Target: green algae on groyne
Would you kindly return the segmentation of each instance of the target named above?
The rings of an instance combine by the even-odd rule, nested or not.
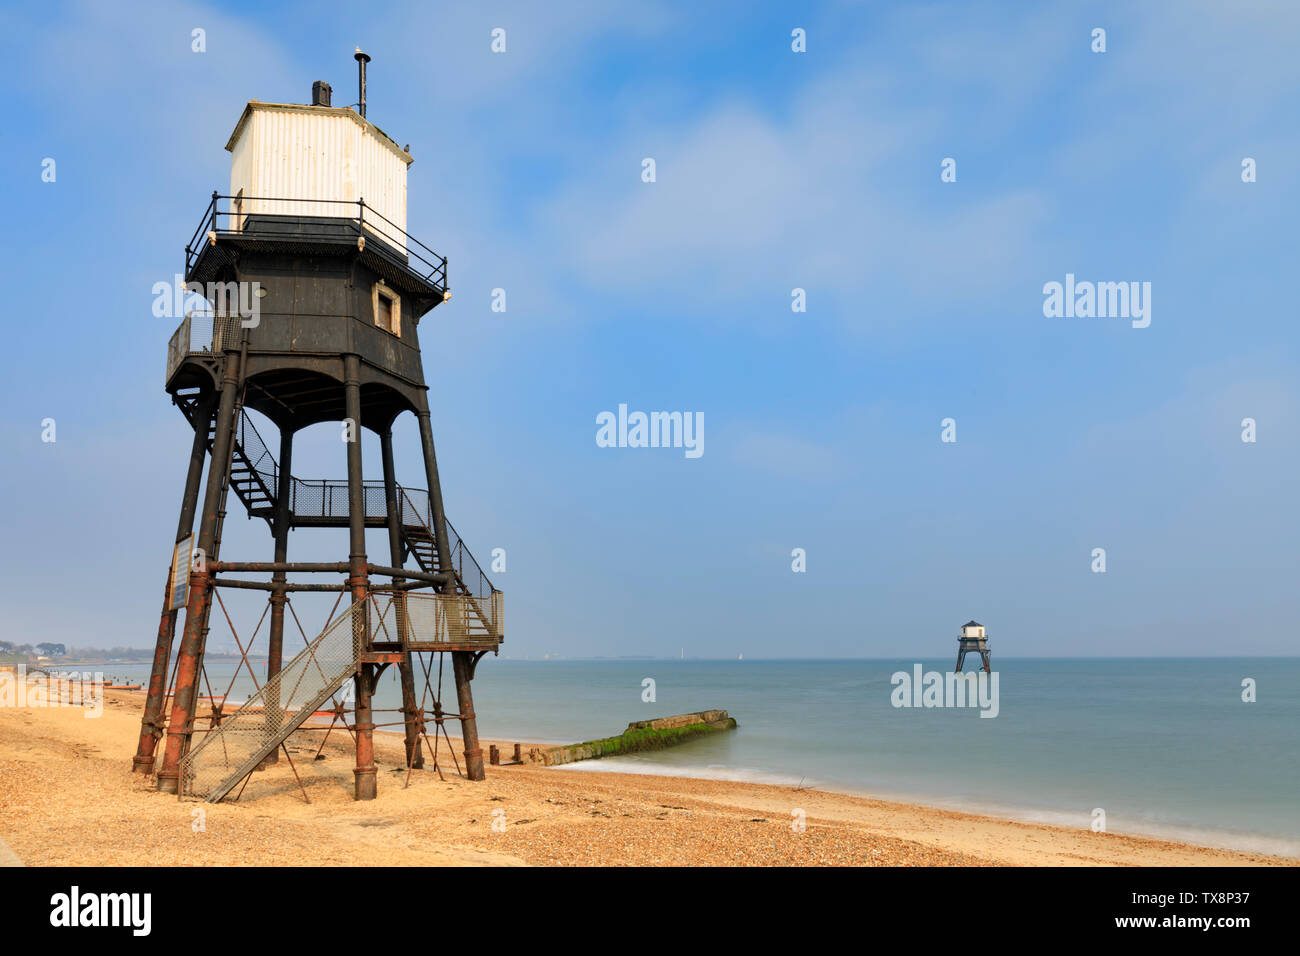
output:
[[[737,728],[737,721],[729,716],[725,710],[704,711],[630,723],[621,735],[581,743],[535,751],[536,759],[546,766],[560,765],[586,759],[593,759],[650,750],[657,750],[676,745],[697,736]]]

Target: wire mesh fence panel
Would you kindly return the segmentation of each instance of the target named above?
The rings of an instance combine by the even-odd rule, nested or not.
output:
[[[445,594],[410,592],[387,594],[377,602],[378,614],[374,624],[376,640],[391,641],[403,640],[418,645],[445,644],[481,644],[493,648],[502,641],[501,592],[497,591],[483,600],[472,595],[456,593]]]
[[[468,594],[483,600],[489,600],[496,591],[490,581],[449,520],[446,522],[452,555],[452,562]]]
[[[246,412],[242,412],[237,427],[236,439],[243,458],[251,468],[256,472],[263,483],[267,492],[273,497],[277,492],[278,486],[277,482],[278,466],[268,447]]]
[[[166,375],[166,380],[170,380],[173,375],[187,354],[190,335],[190,319],[188,314],[169,339]]]
[[[305,515],[314,516],[322,513],[324,505],[324,482],[310,482],[295,478],[291,483],[291,492],[290,509],[296,515]]]
[[[280,745],[283,740],[324,704],[355,671],[366,637],[367,615],[363,601],[345,611],[233,714],[208,733],[184,756],[181,765],[182,794],[218,801]]]
[[[227,314],[201,310],[188,312],[168,343],[168,380],[188,355],[219,355],[226,349],[236,349],[240,346],[244,319],[237,313]]]
[[[190,354],[213,353],[219,354],[226,349],[235,349],[239,347],[242,333],[242,320],[238,314],[228,314],[196,311],[189,314],[190,323],[189,348]]]
[[[383,482],[373,483],[368,482],[363,484],[364,512],[368,517],[374,517],[387,518],[387,502]]]

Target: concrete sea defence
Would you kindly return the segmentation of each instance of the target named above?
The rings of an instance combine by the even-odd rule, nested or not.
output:
[[[737,728],[737,721],[729,716],[725,710],[708,710],[704,711],[630,723],[621,735],[559,747],[547,748],[535,748],[529,752],[529,760],[548,766],[565,764],[577,761],[666,748],[701,735]]]

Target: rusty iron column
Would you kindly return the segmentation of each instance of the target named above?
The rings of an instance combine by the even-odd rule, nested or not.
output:
[[[480,781],[485,779],[485,773],[482,750],[479,744],[473,700],[470,686],[472,669],[471,660],[473,656],[471,652],[459,651],[452,653],[454,675],[458,699],[458,708],[461,716],[462,732],[466,765],[466,775],[471,780]]]
[[[177,659],[175,694],[167,731],[167,741],[162,765],[157,774],[158,790],[169,793],[180,793],[179,764],[190,738],[197,694],[198,679],[204,650],[205,628],[213,581],[205,563],[216,559],[216,535],[231,454],[236,393],[242,372],[235,354],[229,351],[225,354],[221,393],[211,458],[207,476],[198,547],[204,564],[191,573],[184,628]]]
[[[453,567],[439,478],[426,392],[417,413],[425,463],[431,514],[438,550],[440,571],[453,572]],[[472,669],[470,652],[452,652],[453,672],[456,684],[468,779],[485,780],[483,754],[479,744],[470,683]],[[443,593],[456,593],[454,579],[443,587]]]
[[[402,503],[399,499],[396,485],[391,426],[380,433],[388,533],[390,546],[390,561],[393,568],[402,568],[404,559],[401,531]],[[418,702],[416,697],[412,657],[404,647],[399,669],[405,724],[405,744],[407,765],[419,769],[425,765],[421,746],[417,718]],[[396,625],[400,639],[405,643],[407,638],[406,595],[398,586],[405,580],[395,576],[393,597]]]
[[[453,569],[438,471],[430,418],[426,395],[422,401],[422,405],[417,413],[427,480],[430,509],[430,518],[435,536],[439,561],[439,570],[448,572]],[[455,591],[454,584],[449,584],[443,589],[449,592]]]
[[[347,443],[347,467],[350,544],[348,585],[351,589],[354,603],[353,638],[362,653],[370,651],[368,603],[369,586],[365,548],[365,503],[362,473],[361,435],[360,363],[357,354],[344,355],[345,387],[345,414],[350,426]],[[356,693],[355,719],[356,741],[356,766],[354,770],[354,799],[371,800],[377,796],[377,769],[374,762],[372,697],[374,664],[361,663],[354,678]]]
[[[273,523],[274,543],[274,561],[279,564],[287,562],[287,546],[291,511],[293,430],[285,425],[280,431],[280,444],[279,467]],[[283,654],[283,639],[285,616],[287,572],[279,570],[272,574],[272,589],[270,599],[270,613],[266,678],[268,685],[281,670]],[[266,710],[268,723],[278,719],[273,712],[279,710],[279,694],[266,700]],[[262,766],[268,766],[278,762],[279,747],[263,759]]]
[[[154,770],[156,742],[162,737],[162,709],[167,687],[168,667],[178,611],[169,608],[171,601],[171,570],[169,566],[149,683],[137,752],[133,760],[133,772],[147,774]],[[207,449],[207,440],[217,394],[214,390],[200,400],[196,407],[192,447],[175,543],[179,543],[192,533],[194,519]]]

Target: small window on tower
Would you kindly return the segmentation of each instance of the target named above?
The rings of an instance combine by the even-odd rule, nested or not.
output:
[[[376,283],[373,290],[373,307],[375,324],[380,328],[395,335],[400,336],[400,298],[394,293],[381,283]]]

